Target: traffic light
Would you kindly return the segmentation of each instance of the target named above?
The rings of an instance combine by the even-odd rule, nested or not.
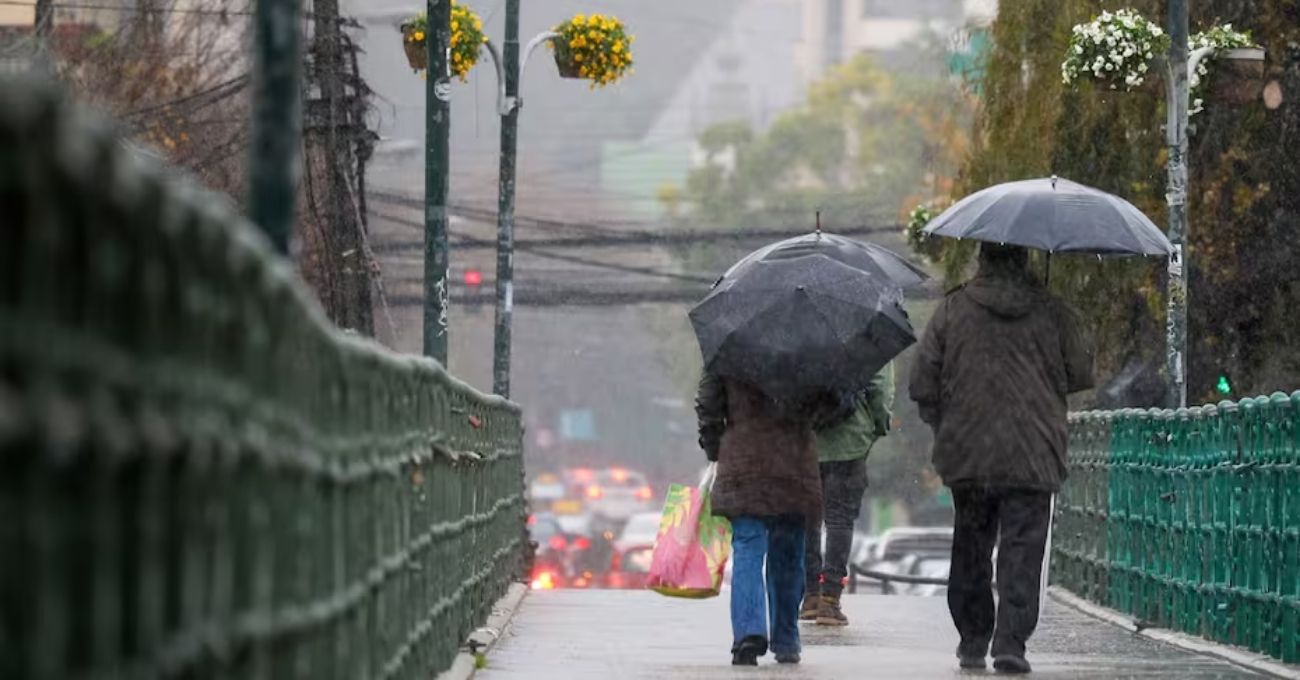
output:
[[[482,306],[479,296],[479,292],[483,279],[482,271],[474,267],[464,270],[463,279],[467,295],[467,308],[473,312],[477,312]]]
[[[1229,395],[1233,392],[1229,378],[1226,374],[1222,374],[1218,377],[1215,388],[1217,392],[1222,395]]]

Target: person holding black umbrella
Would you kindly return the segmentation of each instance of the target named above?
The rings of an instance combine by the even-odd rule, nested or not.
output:
[[[948,595],[950,612],[961,639],[957,652],[961,668],[984,668],[991,643],[995,670],[1024,674],[1032,669],[1025,657],[1026,645],[1038,622],[1053,495],[1066,477],[1067,395],[1092,387],[1091,356],[1074,312],[1028,271],[1028,251],[1021,246],[982,243],[977,277],[949,293],[935,312],[922,340],[910,380],[910,395],[935,433],[933,456],[935,468],[953,494],[956,514]],[[996,543],[998,551],[996,611],[991,584],[994,571],[990,560]]]
[[[731,519],[733,534],[731,608],[733,665],[757,665],[757,659],[771,650],[780,664],[800,662],[801,643],[798,628],[798,610],[804,587],[804,535],[807,518],[820,516],[822,501],[817,456],[814,446],[814,429],[835,416],[839,402],[828,394],[795,402],[773,400],[754,385],[706,371],[701,380],[696,402],[701,445],[709,461],[718,463],[711,499],[713,513]]]
[[[761,248],[731,267],[690,314],[705,368],[696,401],[701,446],[710,460],[717,463],[711,498],[713,513],[731,519],[733,531],[733,571],[731,592],[732,664],[753,666],[770,648],[779,663],[800,662],[799,609],[805,586],[805,525],[821,524],[822,494],[814,432],[851,416],[854,401],[845,397],[865,391],[877,372],[916,340],[902,303],[902,288],[924,280],[925,274],[888,249],[818,232]]]

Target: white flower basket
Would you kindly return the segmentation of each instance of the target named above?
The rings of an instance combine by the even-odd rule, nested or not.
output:
[[[1167,49],[1168,37],[1160,27],[1132,10],[1125,9],[1114,12],[1104,12],[1091,22],[1077,25],[1073,28],[1070,42],[1062,68],[1063,82],[1073,84],[1082,79],[1092,80],[1111,90],[1132,91],[1142,87],[1149,79],[1155,59]]]

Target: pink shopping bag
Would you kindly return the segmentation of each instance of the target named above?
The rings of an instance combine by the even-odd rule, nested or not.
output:
[[[712,515],[709,494],[712,485],[713,467],[700,487],[673,484],[668,490],[648,576],[648,588],[666,596],[699,599],[717,596],[720,592],[726,564],[731,552],[732,530],[728,519]]]

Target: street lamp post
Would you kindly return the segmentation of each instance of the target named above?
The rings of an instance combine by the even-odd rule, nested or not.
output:
[[[428,66],[426,84],[426,160],[425,197],[423,350],[425,355],[434,358],[446,367],[448,358],[448,285],[447,278],[449,255],[447,231],[447,201],[449,189],[450,79],[450,24],[451,0],[427,0],[427,31]]]
[[[253,82],[253,128],[251,150],[251,181],[249,189],[249,215],[266,235],[276,251],[282,255],[288,255],[296,204],[295,197],[299,166],[298,154],[301,140],[301,34],[298,22],[301,12],[301,0],[258,0],[255,13],[255,66]],[[42,20],[47,31],[52,18],[48,8]]]
[[[1196,74],[1200,61],[1216,53],[1216,48],[1207,45],[1189,53],[1188,0],[1170,0],[1168,16],[1170,41],[1169,54],[1165,60],[1166,68],[1165,88],[1167,100],[1166,140],[1168,148],[1167,176],[1168,236],[1174,248],[1168,263],[1167,317],[1166,324],[1166,368],[1169,381],[1167,404],[1170,408],[1185,408],[1187,404],[1187,378],[1186,363],[1188,294],[1187,269],[1185,258],[1187,238],[1188,133],[1191,78]],[[1227,57],[1231,59],[1239,58],[1232,53],[1243,50],[1230,50]]]
[[[510,388],[511,325],[513,308],[513,257],[518,118],[521,101],[519,96],[520,82],[529,58],[540,45],[558,36],[554,32],[542,32],[529,42],[520,60],[519,31],[520,0],[507,0],[503,51],[499,54],[491,42],[485,45],[495,65],[499,84],[497,110],[501,119],[497,256],[495,291],[495,320],[493,374],[493,392],[508,399]]]
[[[1174,249],[1168,263],[1167,321],[1166,362],[1170,388],[1167,402],[1170,408],[1186,407],[1186,374],[1185,367],[1186,345],[1187,285],[1184,258],[1186,235],[1187,151],[1188,147],[1189,95],[1188,16],[1187,0],[1170,0],[1168,16],[1171,44],[1168,55],[1166,84],[1167,108],[1166,138],[1168,147],[1167,175],[1168,235]]]

